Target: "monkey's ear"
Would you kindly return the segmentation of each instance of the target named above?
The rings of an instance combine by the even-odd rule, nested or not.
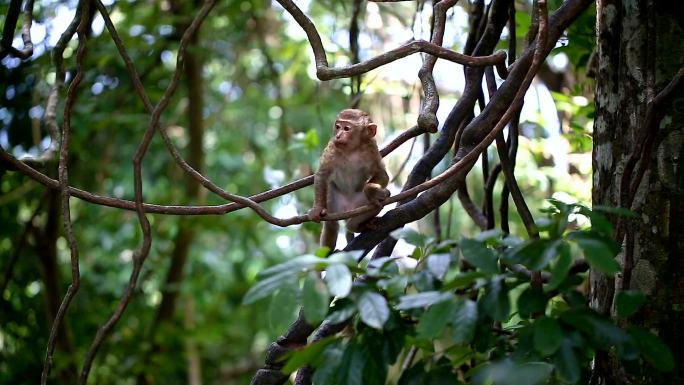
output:
[[[377,125],[374,123],[369,123],[367,127],[369,137],[373,137],[376,135],[377,129]]]

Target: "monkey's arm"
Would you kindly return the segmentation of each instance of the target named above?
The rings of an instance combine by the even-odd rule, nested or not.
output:
[[[377,168],[376,172],[372,175],[368,182],[369,183],[374,183],[378,185],[383,188],[387,186],[389,182],[389,177],[385,169],[384,165],[380,161]]]
[[[390,194],[386,187],[389,182],[389,177],[381,160],[379,160],[375,171],[365,186],[363,190],[366,197],[370,203],[377,206],[381,206],[381,202],[388,198]]]
[[[314,190],[315,194],[313,207],[309,210],[308,215],[309,218],[314,221],[319,222],[323,216],[327,215],[327,203],[328,185],[331,173],[328,168],[321,165],[314,178]]]

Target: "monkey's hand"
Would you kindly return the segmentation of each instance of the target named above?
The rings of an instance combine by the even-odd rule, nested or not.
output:
[[[389,190],[376,183],[367,183],[364,187],[364,193],[369,203],[377,207],[382,207],[382,202],[389,198],[390,194]]]
[[[307,214],[309,219],[315,222],[320,222],[322,217],[326,216],[327,212],[328,211],[324,208],[320,206],[314,206],[309,210]]]

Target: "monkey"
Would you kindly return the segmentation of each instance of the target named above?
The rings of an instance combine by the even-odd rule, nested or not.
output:
[[[358,207],[369,204],[376,206],[375,210],[347,219],[346,224],[348,234],[373,229],[373,219],[381,211],[382,203],[391,195],[385,186],[390,182],[375,140],[377,126],[366,112],[356,109],[344,109],[337,115],[333,128],[333,135],[321,155],[319,168],[314,177],[315,198],[313,207],[308,212],[309,219],[319,223],[328,213],[337,213],[351,210]],[[339,226],[338,221],[324,221],[319,245],[328,247],[330,251],[334,250]]]

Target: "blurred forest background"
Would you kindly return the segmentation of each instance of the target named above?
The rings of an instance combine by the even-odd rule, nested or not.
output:
[[[114,384],[246,384],[263,362],[264,351],[297,317],[299,302],[296,296],[280,296],[243,306],[243,298],[264,268],[316,250],[321,225],[309,222],[283,227],[272,225],[247,208],[220,215],[182,215],[148,214],[152,240],[148,258],[135,273],[136,248],[144,241],[135,209],[122,210],[70,198],[71,224],[79,252],[80,286],[56,335],[51,381],[74,384],[99,329],[117,309],[131,279],[138,280],[127,307],[100,345],[89,376],[90,383]],[[426,57],[417,53],[353,78],[319,81],[307,34],[275,0],[218,1],[196,34],[189,38],[179,84],[159,122],[187,162],[227,192],[249,197],[313,174],[338,110],[356,105],[367,111],[379,125],[380,148],[416,124],[424,94],[417,74]],[[70,243],[63,228],[60,190],[49,189],[4,162],[0,168],[0,384],[37,383],[45,360],[50,330],[72,276]],[[520,116],[515,174],[532,216],[540,218],[549,197],[567,203],[592,204],[592,135],[595,115],[592,59],[596,43],[596,10],[593,4],[580,15],[551,51],[528,90]],[[78,32],[88,39],[79,91],[71,110],[68,185],[99,195],[135,201],[135,182],[132,161],[150,121],[149,107],[136,95],[135,84],[94,2],[86,8],[88,24]],[[59,143],[51,140],[50,113],[62,127],[67,92],[76,75],[79,40],[75,34],[57,54],[55,47],[84,2],[35,1],[31,31],[33,54],[26,59],[4,53],[0,68],[0,147],[57,180]],[[320,0],[296,2],[317,27],[332,68],[369,59],[413,39],[431,40],[433,4],[422,1],[384,2]],[[154,107],[165,94],[176,69],[181,38],[202,5],[199,1],[109,1],[103,2]],[[145,203],[164,205],[223,205],[227,201],[203,188],[176,164],[159,135],[154,135],[141,165]],[[425,236],[443,240],[474,236],[481,231],[455,195],[431,214],[406,226]],[[422,134],[405,142],[385,158],[393,196],[400,192],[414,166],[434,142],[434,135]],[[442,123],[463,93],[465,78],[463,66],[439,59],[433,71],[440,97],[437,119]],[[443,46],[462,53],[466,48],[476,1],[461,1],[447,11]],[[515,0],[514,31],[505,26],[495,50],[510,50],[510,40],[517,41],[518,54],[525,47],[530,26],[535,24],[532,2]],[[304,188],[261,203],[268,212],[282,219],[305,213],[313,202],[313,188]],[[495,145],[488,148],[490,163],[478,161],[466,179],[471,201],[480,207],[486,199],[486,179],[497,156]],[[490,193],[498,222],[501,209],[508,211],[511,235],[528,238],[515,206],[501,201],[503,183],[495,183]],[[402,258],[414,254],[415,245],[401,240],[391,254]],[[0,3],[0,19],[6,27],[9,13],[19,0]],[[22,49],[21,16],[11,45]],[[448,156],[431,171],[435,176],[450,166]],[[57,86],[60,101],[50,106],[50,93]],[[574,226],[586,226],[587,219],[571,216]],[[561,1],[549,1],[549,12],[559,8]],[[62,57],[64,74],[56,69]]]

